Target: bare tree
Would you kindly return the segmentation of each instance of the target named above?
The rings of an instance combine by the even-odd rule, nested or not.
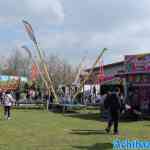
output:
[[[12,75],[27,76],[29,75],[29,71],[31,67],[31,63],[28,57],[24,56],[25,55],[18,50],[14,50],[14,54],[13,52],[6,60],[7,64],[7,68],[2,71],[3,74]]]
[[[50,55],[47,59],[47,61],[49,69],[50,74],[52,75],[53,81],[55,88],[56,88],[61,84],[69,85],[72,84],[75,78],[75,69],[68,63],[64,60],[60,59],[59,57],[54,55]]]
[[[61,60],[58,56],[52,55],[50,55],[46,57],[46,61],[48,66],[49,73],[51,74],[54,86],[57,89],[60,84],[70,85],[74,82],[76,73],[76,68],[71,65],[66,61],[62,59]],[[6,75],[12,75],[25,76],[29,77],[29,76],[31,72],[31,59],[30,61],[29,57],[25,56],[24,53],[19,50],[14,50],[12,54],[6,59],[7,64],[7,68],[2,70],[2,73]],[[36,80],[42,82],[39,75],[39,78]],[[42,71],[42,67],[40,67],[41,69]]]

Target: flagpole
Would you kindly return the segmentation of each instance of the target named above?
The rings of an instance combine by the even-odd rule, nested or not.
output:
[[[52,83],[52,79],[49,73],[48,72],[48,68],[43,58],[41,49],[39,48],[37,44],[34,44],[34,45],[38,52],[39,56],[39,58],[42,64],[43,64],[44,70],[47,76],[47,80],[48,79],[50,83],[50,87],[52,91],[52,93],[53,93],[56,100],[56,102],[58,102],[58,98],[55,91]],[[51,94],[50,92],[49,94]]]
[[[39,71],[41,77],[44,82],[45,85],[48,90],[49,94],[50,92],[50,87],[49,87],[47,82],[44,77],[41,71],[40,70],[39,65],[35,63]],[[46,106],[47,106],[46,108],[48,111],[48,101],[47,99]],[[33,62],[35,62],[34,60]]]
[[[74,98],[79,94],[83,87],[85,83],[90,77],[92,74],[95,67],[103,55],[104,53],[107,49],[108,48],[104,48],[101,52],[100,54],[95,61],[92,67],[92,68],[89,73],[85,78],[82,82],[81,80],[81,86],[80,87],[73,97]]]
[[[83,62],[84,62],[86,58],[86,54],[81,60],[80,64],[79,65],[75,79],[74,83],[77,83],[81,72],[83,66]]]
[[[40,69],[39,65],[33,58],[30,52],[29,57],[30,57],[33,64],[35,64],[42,79],[45,84],[45,85],[48,89],[49,87],[46,80],[45,79],[45,78]],[[22,48],[29,52],[31,51],[25,46],[22,46]]]
[[[42,79],[45,85],[48,90],[49,94],[50,92],[50,87],[49,87],[47,82],[42,72],[41,72],[39,64],[34,60],[30,50],[28,50],[30,49],[25,46],[22,46],[22,48],[28,52],[29,57],[30,57],[33,64],[35,64]],[[47,111],[48,109],[48,101],[47,103]]]
[[[25,27],[26,31],[28,34],[28,35],[32,41],[36,50],[37,50],[39,59],[40,59],[41,63],[42,64],[44,68],[43,67],[47,80],[49,81],[51,90],[50,93],[51,94],[51,91],[54,95],[56,101],[58,101],[58,98],[53,87],[52,80],[50,75],[48,71],[48,68],[46,64],[42,55],[42,53],[43,51],[39,48],[36,38],[34,34],[34,32],[32,28],[31,24],[30,24],[26,21],[24,20],[22,21]]]

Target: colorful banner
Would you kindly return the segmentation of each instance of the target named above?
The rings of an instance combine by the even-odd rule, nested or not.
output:
[[[19,79],[23,82],[27,82],[28,81],[27,77],[24,77],[14,76],[0,75],[0,81],[5,81],[14,80],[18,80]]]
[[[141,72],[150,72],[150,54],[142,54],[140,55],[126,55],[125,58],[125,66],[126,72],[130,73]]]
[[[33,29],[31,25],[31,24],[24,20],[23,19],[23,23],[28,34],[30,38],[34,43],[35,44],[37,45],[37,43],[34,33]]]

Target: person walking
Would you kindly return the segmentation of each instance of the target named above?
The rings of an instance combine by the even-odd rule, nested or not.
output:
[[[105,129],[107,133],[109,133],[113,124],[114,124],[114,135],[120,134],[119,133],[118,129],[119,117],[121,105],[119,94],[119,90],[117,88],[116,90],[108,94],[108,97],[107,95],[105,102],[104,100],[104,105],[107,110],[108,110],[109,116],[107,128]]]
[[[16,105],[19,106],[20,94],[20,90],[18,88],[15,92]]]
[[[93,97],[95,101],[96,99],[96,95],[97,97],[96,92],[96,87],[94,85],[93,90]]]
[[[48,110],[51,110],[53,105],[54,99],[54,95],[53,97],[52,91],[51,93],[48,97]]]
[[[7,120],[11,119],[11,108],[13,104],[15,101],[13,97],[12,96],[10,91],[7,91],[4,95],[3,99],[4,109],[4,113],[5,119],[9,119]]]

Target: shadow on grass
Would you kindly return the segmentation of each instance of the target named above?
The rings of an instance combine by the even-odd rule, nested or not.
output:
[[[101,134],[105,134],[107,133],[103,130],[84,130],[76,129],[72,129],[71,134],[85,135],[92,135]]]
[[[101,113],[85,113],[83,114],[77,113],[75,114],[66,114],[63,116],[68,117],[77,118],[85,120],[91,120],[96,121],[107,122],[107,118],[102,118],[100,114]],[[120,121],[121,122],[134,122],[139,120],[137,120],[128,118],[127,120],[127,118],[125,119],[121,118]]]
[[[150,127],[150,124],[145,124],[147,125],[143,125],[146,127]]]
[[[88,150],[111,150],[112,148],[112,144],[110,143],[97,143],[91,146],[71,146],[75,149],[80,149],[83,150],[81,149]]]
[[[79,118],[80,119],[88,120],[101,121],[105,121],[105,120],[101,118],[99,113],[88,113],[84,114],[86,113],[82,114],[78,113],[79,114],[66,114],[65,117]]]
[[[15,110],[47,110],[44,108],[36,106],[38,107],[26,107],[22,106],[18,107],[20,106],[16,107],[16,106],[12,108]]]

